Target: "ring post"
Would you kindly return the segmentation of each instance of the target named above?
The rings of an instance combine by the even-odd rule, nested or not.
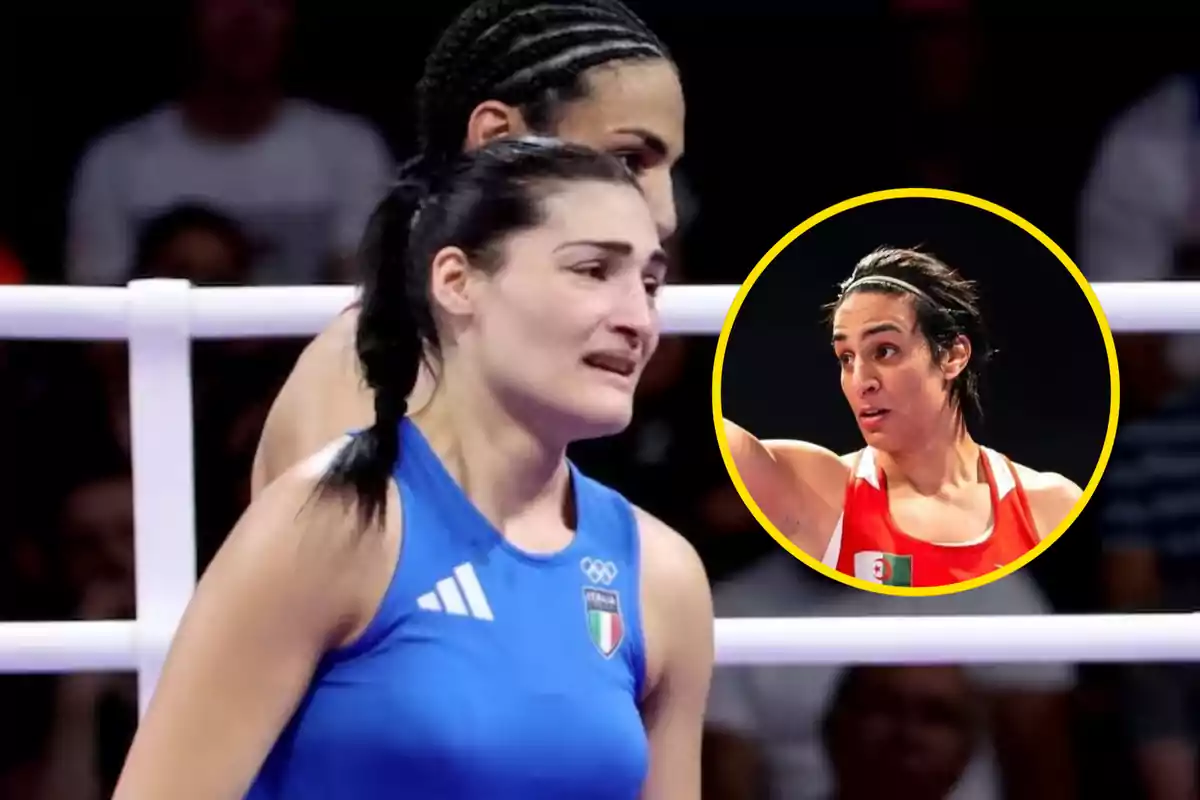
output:
[[[139,643],[137,662],[140,715],[144,714],[158,680],[166,648],[190,599],[196,580],[196,548],[190,317],[190,283],[184,280],[154,279],[129,283],[129,364],[134,520],[136,619]]]

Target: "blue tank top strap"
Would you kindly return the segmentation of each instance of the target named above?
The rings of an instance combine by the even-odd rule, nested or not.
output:
[[[579,566],[593,588],[592,602],[596,602],[595,589],[612,591],[620,598],[622,618],[628,623],[628,645],[622,653],[636,682],[636,699],[643,696],[646,665],[641,598],[640,531],[632,504],[622,495],[611,488],[585,475],[573,463],[569,462],[572,475],[572,482],[576,496],[578,521],[575,548],[581,551],[591,548],[607,557],[582,553]],[[611,583],[605,584],[605,578],[612,576]],[[589,590],[585,588],[585,605]]]
[[[410,615],[417,599],[428,587],[412,582],[428,575],[437,575],[454,566],[446,563],[446,553],[457,553],[463,545],[473,550],[480,545],[482,514],[468,502],[420,431],[409,419],[405,418],[398,426],[400,460],[392,472],[398,488],[403,522],[400,554],[390,583],[372,621],[355,641],[326,655],[325,660],[331,664],[358,656],[373,649]]]

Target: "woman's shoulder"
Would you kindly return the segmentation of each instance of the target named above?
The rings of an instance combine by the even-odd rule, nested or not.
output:
[[[254,464],[253,493],[257,495],[288,468],[331,437],[372,418],[373,408],[371,395],[363,390],[354,341],[358,312],[352,307],[340,315],[304,348],[270,408],[264,426]]]
[[[225,573],[253,573],[270,588],[287,595],[299,592],[324,597],[340,622],[355,628],[362,615],[372,613],[373,586],[391,578],[379,569],[388,553],[398,551],[401,524],[398,491],[390,490],[385,514],[365,531],[354,498],[323,489],[322,478],[349,437],[343,437],[292,467],[269,485],[251,504],[217,556],[226,563]]]
[[[640,547],[640,559],[644,584],[654,592],[670,597],[689,598],[708,598],[706,604],[711,602],[707,572],[695,547],[680,533],[652,514],[637,506],[632,504],[633,515],[639,533]]]
[[[387,501],[380,515],[364,529],[364,525],[352,488],[343,489],[326,485],[324,480],[337,457],[353,438],[352,434],[343,434],[288,470],[254,503],[263,503],[268,507],[263,513],[273,517],[280,515],[296,531],[306,533],[310,531],[325,532],[323,539],[338,549],[348,548],[352,551],[369,546],[372,541],[379,541],[400,528],[402,519],[400,494],[393,481],[389,483]]]
[[[1066,504],[1069,509],[1082,495],[1082,489],[1073,481],[1058,472],[1037,470],[1009,459],[1020,483],[1031,501],[1036,497],[1050,503]]]
[[[646,690],[655,695],[661,686],[673,686],[683,691],[682,687],[703,685],[706,692],[714,656],[714,616],[711,586],[701,558],[690,542],[676,530],[645,510],[634,505],[634,514],[640,535],[641,561],[640,579],[643,628],[646,641]]]
[[[1058,526],[1062,520],[1072,513],[1083,496],[1083,490],[1073,481],[1059,473],[1048,471],[1039,471],[1009,459],[1043,537]]]

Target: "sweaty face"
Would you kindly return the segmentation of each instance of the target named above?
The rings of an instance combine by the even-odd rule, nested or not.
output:
[[[847,297],[835,313],[833,323],[833,348],[839,362],[842,389],[867,444],[888,451],[902,450],[911,443],[926,440],[938,417],[947,408],[949,380],[955,376],[934,362],[931,349],[918,327],[911,296],[859,290]]]
[[[593,68],[584,76],[590,91],[587,96],[566,106],[554,134],[560,138],[614,154],[622,159],[638,178],[651,209],[662,239],[674,232],[677,223],[671,169],[683,154],[685,108],[682,88],[674,67],[665,60],[625,62]]]
[[[630,422],[634,392],[643,369],[658,343],[659,319],[655,297],[665,274],[665,261],[649,209],[642,195],[633,187],[597,182],[575,182],[557,189],[543,201],[545,220],[539,227],[510,236],[503,247],[501,268],[491,274],[473,273],[472,318],[461,338],[463,354],[477,359],[488,383],[512,412],[546,429],[548,435],[571,441],[618,433]]]

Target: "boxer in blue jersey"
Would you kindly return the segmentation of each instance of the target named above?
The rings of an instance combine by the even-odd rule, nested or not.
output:
[[[649,201],[661,238],[677,228],[671,169],[684,152],[684,99],[678,73],[663,42],[618,0],[482,0],[471,5],[450,25],[429,55],[417,88],[417,137],[421,153],[440,160],[497,138],[532,133],[550,135],[614,154],[630,166]],[[349,430],[371,424],[374,404],[352,354],[358,309],[352,307],[339,316],[305,349],[270,410],[254,461],[251,492],[255,495],[286,470]],[[416,403],[422,402],[428,383],[424,374],[418,380]]]
[[[713,617],[708,582],[696,553],[678,534],[574,467],[564,455],[569,442],[619,433],[631,419],[634,389],[660,335],[656,296],[666,267],[653,217],[635,178],[617,158],[551,139],[500,139],[443,167],[419,162],[376,211],[362,249],[367,273],[355,348],[375,405],[374,423],[282,475],[255,500],[204,575],[178,633],[116,790],[116,800],[323,800],[327,798],[438,800],[699,800],[702,720],[713,659]],[[407,408],[424,357],[435,386],[427,403]]]

